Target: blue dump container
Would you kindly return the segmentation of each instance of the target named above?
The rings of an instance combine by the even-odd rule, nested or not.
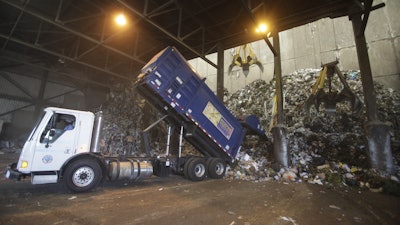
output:
[[[137,87],[141,95],[157,108],[170,116],[166,121],[176,126],[183,125],[185,130],[184,135],[185,139],[191,143],[197,150],[208,156],[224,158],[228,161],[234,161],[245,135],[247,130],[253,130],[256,134],[265,135],[261,129],[258,118],[254,116],[249,117],[243,120],[246,125],[244,126],[234,117],[205,83],[184,58],[174,47],[168,47],[156,55],[143,67],[142,72],[138,77]]]

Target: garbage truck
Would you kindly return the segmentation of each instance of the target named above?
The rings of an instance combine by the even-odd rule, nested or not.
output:
[[[200,181],[206,178],[223,178],[228,164],[234,163],[246,135],[257,135],[262,138],[266,138],[265,134],[261,127],[259,119],[254,115],[238,118],[234,117],[230,112],[211,90],[175,47],[167,47],[152,58],[142,69],[134,85],[140,95],[160,113],[160,119],[154,122],[149,128],[164,120],[168,126],[166,150],[162,155],[142,157],[114,156],[103,153],[101,146],[102,126],[104,119],[101,112],[93,112],[53,107],[45,108],[24,145],[18,161],[8,165],[5,171],[5,176],[10,179],[18,179],[30,177],[32,184],[64,183],[68,190],[75,192],[84,192],[92,190],[107,180],[111,181],[120,180],[136,180],[155,176],[164,177],[173,172],[193,181]],[[190,143],[196,150],[200,152],[199,156],[182,156],[182,145],[183,139]],[[179,134],[178,155],[170,154],[170,134],[175,131]]]

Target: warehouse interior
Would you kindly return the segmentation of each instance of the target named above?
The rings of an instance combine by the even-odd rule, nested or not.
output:
[[[53,105],[71,108],[90,110],[101,105],[105,100],[112,84],[134,81],[140,70],[151,57],[167,46],[177,46],[186,59],[200,58],[217,70],[217,96],[223,96],[224,64],[220,57],[218,62],[207,59],[207,55],[259,40],[264,40],[275,57],[280,57],[269,38],[280,32],[324,18],[335,18],[340,17],[359,18],[356,37],[363,34],[368,23],[369,14],[374,10],[384,7],[384,3],[377,4],[373,1],[342,1],[338,0],[314,1],[310,0],[297,5],[289,1],[236,1],[232,2],[222,1],[197,1],[189,3],[184,1],[169,1],[161,3],[157,1],[134,2],[130,1],[51,1],[13,1],[1,0],[1,65],[2,91],[1,95],[2,107],[0,116],[3,120],[4,132],[14,137],[22,134],[17,128],[24,130],[22,136],[26,135],[41,109],[46,106]],[[126,26],[121,27],[115,24],[113,19],[117,13],[126,13],[128,22]],[[268,21],[268,33],[255,33],[254,30],[260,21]],[[359,63],[363,65],[368,64],[368,57],[363,53],[359,53],[367,63]],[[372,85],[372,78],[365,85]]]
[[[132,134],[139,138],[141,130],[162,120],[162,115],[143,101],[133,88],[142,68],[158,53],[169,46],[175,46],[201,75],[209,76],[205,81],[236,117],[249,112],[259,117],[268,137],[267,142],[251,138],[244,143],[237,160],[225,177],[228,181],[241,180],[255,182],[260,193],[268,193],[261,181],[276,180],[278,184],[305,183],[324,185],[334,191],[338,186],[353,187],[357,191],[383,192],[400,197],[400,119],[399,70],[400,30],[392,18],[386,18],[397,10],[399,3],[394,0],[233,0],[169,0],[165,1],[101,0],[0,0],[0,158],[8,159],[17,156],[43,109],[50,106],[96,112],[102,110],[106,121],[103,130],[109,148],[116,153],[125,152],[123,138]],[[318,57],[330,56],[322,60],[303,55],[302,63],[282,57],[297,46],[286,47],[287,31],[301,27],[316,22],[323,27],[326,20],[347,19],[346,35],[351,34],[352,44],[337,51],[318,52]],[[345,218],[344,207],[331,203],[328,208],[343,213],[338,216],[328,213],[331,224],[342,221],[353,223],[369,222],[366,218],[371,215],[373,222],[396,224],[397,214],[388,212],[398,210],[398,203],[389,198],[387,209],[375,212],[375,206],[366,206],[361,209],[371,214],[361,219],[357,216]],[[321,75],[331,78],[329,74],[336,75],[343,84],[342,95],[349,104],[338,107],[327,106],[328,101],[321,104],[325,110],[319,110],[320,104],[316,91]],[[157,187],[144,182],[138,185],[140,191],[150,187],[158,192],[176,190],[192,203],[193,192],[173,178],[166,181],[168,189],[162,187],[163,181],[156,180]],[[160,130],[155,129],[151,135],[153,151],[158,154],[171,144],[162,138],[168,130],[162,123]],[[218,219],[234,217],[232,224],[244,222],[243,216],[229,209]],[[371,19],[371,14],[389,9],[391,14],[383,14],[389,25]],[[58,193],[57,187],[49,185],[46,189],[27,190],[42,196],[47,191]],[[285,186],[284,191],[295,193],[295,189],[311,200],[311,191]],[[293,38],[307,42],[310,35],[306,32],[293,32]],[[239,61],[234,55],[241,50],[247,52],[252,60]],[[278,224],[299,224],[290,217],[278,216]],[[85,195],[78,196],[61,196],[59,201],[92,198]],[[121,184],[105,184],[121,193],[121,187],[133,185],[128,182]],[[379,31],[387,34],[368,42],[365,37]],[[269,206],[273,215],[276,207],[265,201],[254,212]],[[321,64],[321,68],[312,69],[305,67],[307,60],[313,61],[311,65]],[[19,221],[20,217],[9,214],[3,220]],[[294,213],[299,221],[314,221]],[[146,204],[155,200],[150,197],[136,205]],[[325,189],[313,195],[325,198]],[[323,202],[303,201],[317,207]],[[117,218],[104,216],[105,224]],[[350,64],[346,60],[356,62],[358,68],[351,68]],[[7,212],[15,206],[11,203],[4,206]],[[346,192],[345,199],[352,199],[353,192]],[[326,213],[321,211],[314,224],[320,224],[320,216]],[[339,32],[344,28],[333,27],[338,23],[332,22],[331,26]],[[251,46],[261,46],[254,55]],[[210,187],[205,183],[197,194]],[[181,217],[182,221],[190,222],[190,217]],[[222,187],[231,183],[217,183]],[[73,221],[85,225],[87,221]],[[234,92],[229,94],[227,84]],[[308,103],[308,112],[302,109]],[[382,25],[379,29],[366,29]],[[279,196],[281,187],[275,189]],[[34,222],[41,221],[33,215]],[[309,101],[303,103],[306,94]],[[51,218],[55,224],[59,218]],[[289,194],[293,199],[300,196]],[[34,207],[41,206],[38,200]],[[391,215],[384,218],[376,215]],[[118,218],[121,224],[127,221]],[[257,62],[255,55],[261,56]],[[383,63],[376,63],[381,58]],[[339,100],[333,103],[339,105]]]
[[[150,58],[167,46],[176,46],[187,60],[198,58],[217,70],[216,87],[216,95],[222,99],[224,94],[224,74],[225,69],[224,54],[225,50],[263,39],[274,57],[274,80],[282,76],[279,48],[279,33],[323,18],[347,17],[352,21],[361,72],[363,76],[363,89],[368,90],[373,89],[373,82],[364,33],[367,26],[370,13],[385,6],[385,3],[370,0],[350,1],[337,0],[307,1],[295,5],[290,1],[202,1],[189,2],[172,0],[166,2],[150,1],[66,1],[16,1],[1,0],[1,68],[1,103],[2,133],[3,139],[25,139],[40,111],[47,106],[56,106],[86,110],[91,110],[101,107],[109,96],[111,88],[120,83],[134,82],[141,69]],[[364,100],[367,107],[366,113],[369,122],[378,122],[374,92],[366,91]],[[284,124],[283,111],[282,88],[277,81],[278,113],[278,124]],[[118,26],[113,19],[119,13],[125,13],[127,23],[123,26]],[[260,22],[268,21],[268,30],[263,33],[254,32]],[[217,60],[210,60],[207,55],[217,53]],[[385,168],[388,155],[383,161],[378,167]],[[386,125],[382,125],[381,129],[388,133]]]

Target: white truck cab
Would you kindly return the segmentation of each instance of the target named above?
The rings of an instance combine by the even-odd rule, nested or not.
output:
[[[44,109],[44,110],[36,125],[24,145],[15,169],[23,175],[31,175],[32,184],[51,183],[56,183],[59,178],[59,172],[66,163],[73,157],[79,154],[90,152],[90,148],[92,136],[95,115],[91,112],[74,110],[52,107]],[[10,171],[6,175],[11,176]]]

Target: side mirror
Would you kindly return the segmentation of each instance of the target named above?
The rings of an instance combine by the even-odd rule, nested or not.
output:
[[[56,132],[54,129],[51,129],[49,132],[49,136],[51,137],[55,136]]]
[[[56,133],[55,129],[50,129],[52,130],[49,130],[46,136],[49,138],[46,139],[46,143],[45,147],[48,148],[49,146],[49,144],[52,139],[56,134]]]

